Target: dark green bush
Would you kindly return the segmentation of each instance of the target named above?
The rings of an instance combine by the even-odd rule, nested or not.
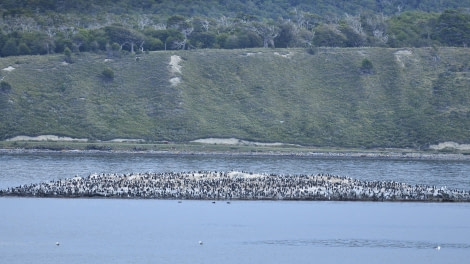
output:
[[[109,67],[105,68],[102,72],[102,76],[105,80],[109,80],[109,81],[114,79],[114,71],[110,68]]]
[[[11,86],[8,82],[4,81],[1,81],[0,84],[0,91],[5,92],[5,93],[10,91],[11,90]]]
[[[372,74],[373,72],[373,65],[371,61],[367,59],[363,59],[361,65],[361,72],[365,74]]]
[[[64,50],[65,60],[67,63],[71,63],[73,62],[72,59],[72,53],[71,51],[67,46]]]

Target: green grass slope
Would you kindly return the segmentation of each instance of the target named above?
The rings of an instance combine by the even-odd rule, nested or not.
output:
[[[411,49],[356,48],[351,49],[319,48],[310,53],[302,49],[206,50],[155,52],[135,56],[125,55],[108,61],[104,55],[82,53],[74,56],[72,64],[65,64],[63,55],[17,57],[0,58],[0,75],[4,82],[0,91],[0,141],[19,135],[34,136],[48,134],[95,140],[108,140],[116,138],[136,138],[151,141],[167,140],[180,142],[209,137],[233,137],[256,141],[295,143],[305,145],[353,147],[422,147],[444,141],[470,143],[470,52],[467,48]],[[174,71],[170,64],[171,56],[180,56],[181,72]],[[105,78],[101,72],[108,67],[114,72],[114,79]],[[364,59],[370,60],[373,67],[367,71],[361,68]],[[181,81],[175,85],[169,81],[178,77]],[[10,66],[16,69],[10,71],[4,70]]]

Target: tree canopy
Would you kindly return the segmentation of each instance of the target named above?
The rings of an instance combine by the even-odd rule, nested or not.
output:
[[[228,49],[262,47],[276,48],[324,46],[339,47],[379,46],[384,47],[467,46],[470,39],[470,1],[439,1],[435,0],[405,1],[392,0],[388,1],[362,0],[358,1],[256,0],[225,0],[193,1],[145,0],[141,1],[121,0],[117,1],[105,0],[96,1],[88,0],[67,1],[47,0],[5,0],[0,3],[0,56],[31,55],[57,53],[62,53],[67,47],[74,52],[117,52],[112,47],[119,47],[119,51],[130,52],[175,49],[222,48]]]

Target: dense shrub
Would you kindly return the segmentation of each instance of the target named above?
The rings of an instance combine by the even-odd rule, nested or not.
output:
[[[373,73],[373,65],[371,61],[367,59],[363,59],[361,63],[361,72],[366,74],[370,74]]]
[[[114,72],[111,68],[107,67],[102,71],[102,76],[105,80],[110,81],[114,79]]]
[[[0,91],[6,93],[7,93],[11,90],[11,86],[8,82],[4,81],[1,81],[0,84]]]
[[[72,60],[72,54],[71,50],[67,47],[64,49],[65,61],[65,62],[70,63],[74,62]]]
[[[18,48],[15,39],[9,38],[11,39],[8,39],[1,50],[2,56],[14,56],[18,55]]]

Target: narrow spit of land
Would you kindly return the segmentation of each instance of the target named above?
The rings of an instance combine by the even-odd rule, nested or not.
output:
[[[296,156],[330,158],[355,158],[388,159],[431,160],[470,160],[470,155],[466,153],[444,153],[432,151],[421,151],[410,149],[397,149],[399,148],[365,150],[359,149],[323,148],[318,148],[297,146],[291,147],[265,146],[221,145],[181,144],[118,144],[114,143],[92,144],[85,145],[81,143],[69,143],[72,145],[64,145],[64,143],[49,142],[45,143],[36,142],[32,143],[27,143],[22,147],[13,147],[5,142],[0,141],[0,154],[29,154],[33,153],[56,154],[134,154],[157,155],[208,155],[251,156],[255,155],[270,156]]]
[[[345,201],[411,201],[434,202],[470,202],[470,191],[458,190],[453,190],[442,187],[419,185],[415,186],[397,182],[361,181],[355,179],[327,174],[307,175],[291,175],[261,174],[232,171],[228,172],[206,171],[196,172],[142,173],[124,174],[92,174],[87,177],[76,177],[44,183],[26,185],[0,190],[0,196],[41,197],[55,197],[72,198],[83,197],[157,199],[225,200],[322,200]]]

